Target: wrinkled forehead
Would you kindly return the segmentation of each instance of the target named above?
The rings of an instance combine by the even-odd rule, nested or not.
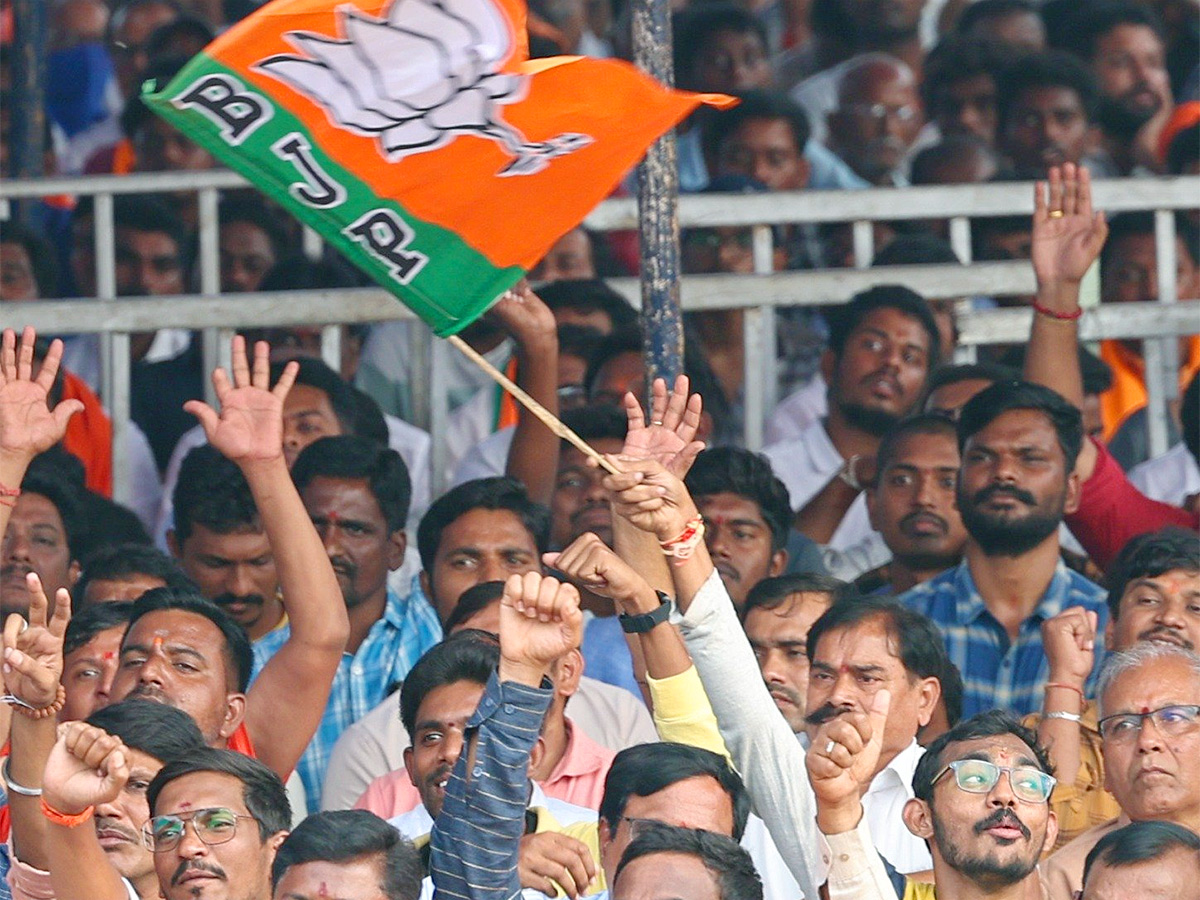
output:
[[[1033,749],[1015,734],[1000,734],[949,743],[941,753],[941,762],[943,766],[955,761],[971,759],[988,761],[1000,766],[1033,766],[1040,769],[1041,766]]]
[[[204,616],[184,610],[155,610],[142,616],[129,626],[121,643],[122,652],[131,647],[149,648],[157,643],[167,647],[176,646],[186,648],[210,660],[216,660],[225,650],[225,639],[219,628]]]
[[[155,808],[151,810],[151,815],[186,815],[200,809],[216,807],[225,807],[240,815],[249,815],[244,798],[245,785],[235,776],[209,771],[200,771],[183,775],[168,782],[158,794]]]

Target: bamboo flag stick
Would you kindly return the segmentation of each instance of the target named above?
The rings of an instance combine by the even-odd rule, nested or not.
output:
[[[611,474],[620,474],[620,470],[615,467],[578,435],[476,351],[457,335],[451,335],[446,339],[450,344],[458,349],[512,395],[531,412],[557,436],[567,441]]]

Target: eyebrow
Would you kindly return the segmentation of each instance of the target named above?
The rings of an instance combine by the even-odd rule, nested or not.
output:
[[[869,664],[865,665],[849,665],[845,667],[857,674],[869,674],[886,673],[885,667],[878,665]],[[838,668],[826,662],[820,661],[814,661],[811,667],[827,671],[838,671]]]
[[[168,654],[174,656],[186,656],[207,664],[207,659],[202,654],[195,650],[184,645],[166,645],[165,648]],[[132,652],[139,652],[148,653],[149,651],[147,646],[141,643],[135,644],[128,644],[121,648],[120,654],[123,656]]]

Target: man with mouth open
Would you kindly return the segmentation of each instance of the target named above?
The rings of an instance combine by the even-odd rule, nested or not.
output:
[[[1009,381],[987,387],[964,406],[957,428],[962,460],[957,482],[957,505],[968,534],[963,562],[902,595],[901,602],[931,618],[942,632],[951,661],[959,668],[964,680],[964,717],[995,708],[1023,715],[1040,709],[1049,674],[1041,630],[1042,623],[1073,606],[1095,614],[1098,628],[1104,628],[1108,615],[1103,588],[1066,568],[1059,555],[1058,527],[1064,514],[1077,508],[1080,480],[1073,470],[1083,439],[1081,413],[1054,391],[1028,382]],[[1096,647],[1094,667],[1086,679],[1085,690],[1093,689],[1103,652]]]
[[[932,743],[913,774],[914,798],[904,807],[904,822],[912,833],[928,842],[933,859],[934,884],[908,882],[904,895],[909,900],[1035,900],[1043,895],[1037,867],[1043,848],[1053,844],[1058,824],[1048,802],[1055,783],[1048,758],[1032,733],[1002,711],[990,711],[960,723]],[[890,698],[881,690],[868,710],[829,723],[819,731],[806,760],[817,802],[817,824],[828,846],[821,849],[831,861],[829,894],[847,900],[876,900],[897,895],[874,848],[860,798],[861,785],[877,765]]]

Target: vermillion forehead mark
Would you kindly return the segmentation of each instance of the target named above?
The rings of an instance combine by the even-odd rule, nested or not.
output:
[[[322,881],[319,886],[318,896],[323,897],[329,896],[329,891],[328,891],[326,883]]]
[[[325,516],[329,523],[335,525],[339,523],[343,518],[335,511],[329,511]]]
[[[152,640],[152,645],[155,651],[161,651],[163,646],[164,640],[163,636],[160,634],[156,634]]]
[[[113,651],[107,651],[102,654],[102,659],[106,661],[110,660],[116,657],[117,653]]]

